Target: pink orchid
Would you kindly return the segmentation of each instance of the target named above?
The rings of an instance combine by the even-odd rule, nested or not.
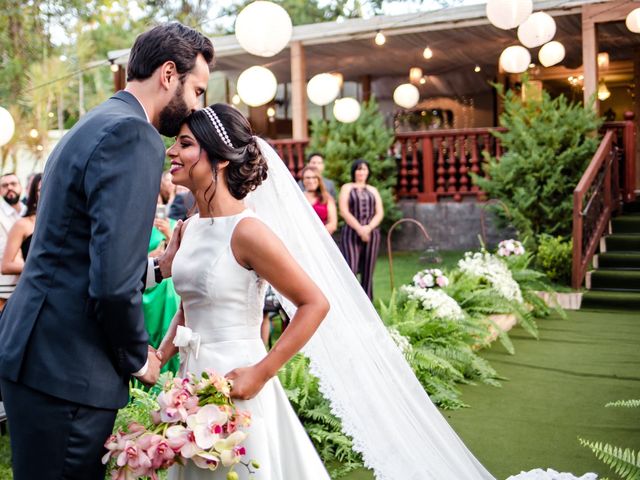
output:
[[[218,440],[215,444],[215,448],[220,454],[220,459],[222,462],[223,466],[228,467],[233,465],[239,462],[239,449],[235,448],[246,438],[246,434],[241,431],[235,431],[226,438]]]
[[[212,453],[208,452],[201,452],[192,458],[193,462],[201,469],[207,469],[212,471],[217,469],[220,463],[220,459]]]
[[[166,432],[167,441],[170,446],[175,452],[179,452],[181,456],[188,459],[191,458],[198,453],[200,449],[195,442],[195,437],[192,431],[181,425],[176,425],[168,428]]]
[[[187,427],[193,431],[196,443],[201,449],[206,450],[210,449],[219,438],[223,432],[222,427],[228,420],[227,414],[215,405],[210,404],[204,406],[195,414],[191,415],[186,419]]]
[[[143,436],[137,445],[144,450],[145,450],[151,461],[151,467],[154,471],[160,468],[166,468],[174,463],[173,460],[176,454],[169,444],[168,440],[164,437],[160,435],[155,434]]]
[[[126,442],[124,450],[117,457],[116,463],[120,468],[126,465],[136,472],[148,470],[151,466],[151,461],[146,453],[133,441],[130,440]]]
[[[160,407],[160,418],[162,422],[173,423],[186,420],[187,416],[197,410],[198,404],[198,397],[192,394],[189,388],[173,388],[169,390],[161,392],[157,400]]]

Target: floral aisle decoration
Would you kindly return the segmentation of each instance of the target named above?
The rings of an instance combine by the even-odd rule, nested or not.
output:
[[[466,252],[464,258],[458,261],[458,267],[462,272],[485,279],[498,293],[508,300],[514,301],[521,304],[523,303],[522,293],[518,284],[514,279],[506,263],[490,253],[483,250],[483,252]]]
[[[588,473],[578,477],[571,473],[561,473],[551,469],[544,470],[542,469],[535,469],[527,472],[522,472],[519,474],[508,477],[507,480],[597,480],[598,476],[594,473]]]
[[[518,256],[525,254],[525,249],[521,242],[517,240],[511,239],[500,241],[498,246],[497,255],[501,257]]]
[[[418,272],[413,276],[413,285],[403,285],[400,290],[407,295],[409,299],[417,301],[425,310],[431,311],[437,318],[459,320],[463,318],[464,314],[462,310],[455,300],[445,293],[442,289],[449,285],[449,280],[440,269],[426,269]]]
[[[164,376],[164,386],[158,395],[138,389],[132,389],[133,401],[119,413],[114,432],[105,442],[106,453],[102,459],[103,464],[110,463],[111,478],[115,480],[130,480],[146,477],[157,479],[160,472],[167,469],[176,463],[185,464],[190,461],[202,469],[213,471],[219,468],[228,468],[227,480],[236,480],[240,477],[233,469],[238,465],[242,465],[251,473],[260,466],[255,460],[244,461],[245,449],[242,445],[251,422],[250,412],[237,409],[230,397],[231,385],[226,378],[208,370],[202,373],[200,377],[190,374],[183,378]]]

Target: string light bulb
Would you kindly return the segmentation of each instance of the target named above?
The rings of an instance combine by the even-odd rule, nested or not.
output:
[[[376,35],[374,40],[377,45],[380,46],[384,45],[386,42],[386,38],[385,36],[381,31],[377,31]]]
[[[433,57],[433,53],[432,49],[428,46],[424,49],[423,53],[423,57],[426,59],[430,59]]]
[[[479,73],[481,71],[481,67],[479,65],[475,65],[474,72]]]

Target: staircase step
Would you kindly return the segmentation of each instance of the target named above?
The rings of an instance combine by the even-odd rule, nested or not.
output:
[[[640,234],[640,215],[625,215],[611,219],[613,234],[625,234],[629,233],[634,234]]]
[[[587,287],[592,290],[605,290],[628,291],[636,291],[640,293],[640,270],[627,270],[605,269],[599,269],[594,271],[588,272]]]
[[[582,298],[581,308],[592,309],[619,310],[640,310],[640,292],[624,292],[602,291],[586,291]]]
[[[633,234],[627,233],[623,234],[613,234],[603,238],[605,246],[605,251],[609,252],[614,251],[640,251],[640,234]]]
[[[626,213],[640,213],[640,199],[636,199],[634,202],[628,203],[623,206],[623,211]]]
[[[597,268],[631,270],[640,269],[640,252],[632,252],[615,251],[594,255],[594,266]]]

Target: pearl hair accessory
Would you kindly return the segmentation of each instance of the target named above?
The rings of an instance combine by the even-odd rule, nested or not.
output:
[[[234,149],[234,147],[230,139],[224,126],[214,110],[210,107],[203,108],[203,110],[210,120],[214,127],[218,135],[227,146]]]

